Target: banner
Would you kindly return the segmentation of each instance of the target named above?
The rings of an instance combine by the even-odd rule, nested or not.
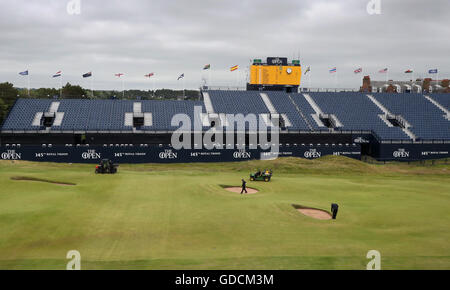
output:
[[[101,159],[110,159],[117,163],[181,163],[204,162],[231,162],[264,159],[270,159],[280,157],[297,157],[310,159],[314,159],[329,155],[344,156],[357,159],[361,159],[361,147],[358,143],[354,145],[324,145],[284,146],[280,147],[279,152],[272,152],[259,149],[217,149],[213,150],[199,149],[188,149],[176,150],[168,146],[159,146],[155,145],[143,146],[56,146],[49,147],[31,146],[12,147],[14,146],[4,146],[0,147],[0,159],[5,160],[21,160],[43,162],[80,163],[99,163]]]

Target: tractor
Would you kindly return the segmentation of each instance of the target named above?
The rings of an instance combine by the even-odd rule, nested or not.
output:
[[[111,160],[107,159],[102,159],[104,160],[101,160],[100,164],[96,166],[95,173],[98,174],[113,174],[117,173],[117,169],[118,165],[114,164]]]
[[[250,181],[260,181],[269,182],[271,179],[273,173],[272,170],[266,170],[262,171],[259,171],[255,173],[250,175]]]

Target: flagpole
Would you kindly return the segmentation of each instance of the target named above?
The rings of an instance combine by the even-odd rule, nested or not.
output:
[[[153,97],[154,99],[156,94],[155,93],[156,88],[155,87],[155,80],[153,77],[152,81],[153,85]]]
[[[185,99],[185,79],[183,76],[183,99]]]
[[[125,98],[124,95],[124,79],[122,79],[122,88],[123,96],[123,100]]]
[[[309,87],[308,90],[309,92],[311,89],[311,71],[309,71],[308,80]]]
[[[62,74],[60,77],[60,98],[62,98],[62,82],[63,84],[62,79]]]
[[[93,77],[91,74],[91,90],[92,98],[94,98],[93,87]]]
[[[437,73],[436,85],[440,84],[438,83],[439,79],[439,70],[438,68]]]
[[[209,78],[208,89],[212,84],[212,75],[211,68],[210,66],[209,73]]]
[[[28,95],[30,98],[30,75],[29,70],[27,75],[28,87]]]
[[[338,72],[336,69],[335,78],[335,89],[337,89],[338,83]]]

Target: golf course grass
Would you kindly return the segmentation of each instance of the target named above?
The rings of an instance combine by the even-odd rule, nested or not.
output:
[[[270,161],[252,161],[240,163],[205,164],[175,164],[121,165],[117,175],[94,175],[94,165],[59,164],[0,161],[0,269],[65,269],[68,262],[66,255],[70,249],[81,252],[81,269],[365,269],[368,262],[366,255],[370,249],[381,252],[381,269],[450,269],[450,166],[442,162],[431,165],[393,163],[384,165],[369,164],[342,157],[325,157],[317,160],[289,158]],[[248,179],[250,173],[265,168],[273,169],[274,175],[271,182],[249,182],[248,186],[259,190],[256,194],[242,195],[224,190],[228,186],[240,186],[242,178]],[[317,220],[300,213],[293,205],[329,210],[332,202],[340,205],[337,220]]]

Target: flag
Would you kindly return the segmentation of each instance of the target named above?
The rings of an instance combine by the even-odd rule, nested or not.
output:
[[[337,68],[335,67],[331,69],[328,71],[331,73],[336,73],[337,72]]]
[[[155,75],[154,74],[154,73],[150,73],[144,76],[149,78]]]
[[[427,72],[430,74],[437,74],[438,73],[438,69],[431,69]]]
[[[57,73],[53,75],[53,78],[56,78],[61,76],[62,74],[62,72],[61,71],[57,71],[59,72],[55,72]]]
[[[204,66],[203,70],[208,70],[212,67],[210,66],[212,65],[208,64]]]
[[[235,71],[239,69],[239,66],[237,65],[232,67],[231,66],[230,71]]]
[[[404,72],[408,74],[409,73],[413,73],[413,70],[409,69]]]
[[[177,80],[181,80],[180,79],[184,78],[184,73],[180,75]]]
[[[27,70],[23,72],[18,73],[20,74],[18,75],[27,76],[29,75],[29,71]]]
[[[357,74],[362,72],[364,70],[361,68],[359,68],[355,70],[354,73]]]
[[[380,69],[379,73],[387,73],[388,69],[389,68],[385,68],[381,70]]]
[[[310,72],[311,71],[310,66],[308,66],[304,73],[305,76],[308,72]]]
[[[117,73],[119,74],[115,74],[115,76],[120,78],[120,77],[124,75],[123,73]]]
[[[83,78],[87,78],[92,76],[92,72],[88,72],[90,73],[86,73],[82,75]]]

